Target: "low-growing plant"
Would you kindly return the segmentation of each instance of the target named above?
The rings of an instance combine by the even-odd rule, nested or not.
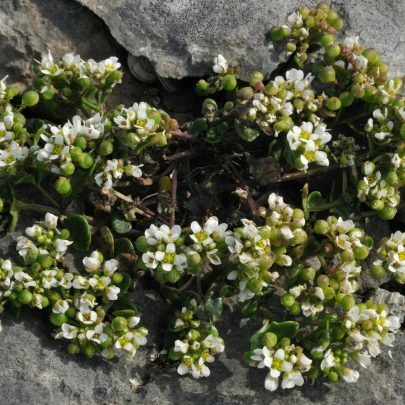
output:
[[[262,316],[263,322],[247,343],[243,361],[249,366],[266,369],[265,388],[271,391],[303,385],[305,377],[312,380],[324,375],[331,383],[341,379],[353,384],[360,376],[350,363],[367,368],[381,351],[381,345],[391,346],[401,325],[397,316],[389,315],[389,306],[366,300],[358,293],[362,264],[373,250],[379,257],[368,271],[374,280],[390,275],[402,285],[405,281],[405,233],[398,231],[379,242],[378,250],[363,228],[365,217],[377,215],[385,221],[394,218],[400,205],[400,189],[405,183],[405,114],[401,78],[388,78],[389,67],[375,49],[363,47],[357,37],[338,41],[335,36],[344,23],[337,12],[324,3],[312,9],[302,6],[288,17],[289,26],[273,27],[269,32],[272,41],[285,42],[287,58],[266,80],[261,72],[253,72],[247,84],[239,79],[240,70],[220,55],[214,58],[212,75],[198,81],[195,92],[203,98],[200,116],[181,126],[164,111],[141,102],[129,107],[108,105],[108,96],[124,75],[115,56],[98,63],[69,53],[56,62],[49,52],[34,68],[34,89],[21,95],[16,87],[0,81],[0,174],[4,179],[0,192],[0,209],[9,216],[9,231],[15,230],[21,210],[46,212],[45,220],[26,229],[17,242],[18,260],[0,260],[0,308],[16,315],[24,305],[46,310],[55,329],[55,337],[69,340],[68,351],[92,357],[98,353],[109,360],[120,350],[132,357],[145,342],[149,331],[139,326],[140,318],[129,291],[144,279],[175,307],[164,338],[168,362],[176,362],[178,373],[196,378],[210,376],[208,365],[227,345],[215,325],[220,322],[224,300],[234,295],[241,304],[241,317]],[[287,204],[274,188],[289,181],[325,176],[335,172],[326,197],[302,184],[302,193],[286,193]],[[67,249],[87,251],[92,247],[96,250],[83,259],[83,269],[68,267],[64,260]],[[41,205],[18,200],[18,186],[33,187],[50,205]],[[72,211],[72,201],[88,201],[85,210]],[[61,124],[62,111],[72,111],[73,118]],[[27,118],[38,116],[48,120]]]

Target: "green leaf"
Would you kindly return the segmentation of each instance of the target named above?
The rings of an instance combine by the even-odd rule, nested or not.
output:
[[[112,314],[114,317],[118,317],[131,318],[135,316],[137,312],[131,309],[125,309],[123,310],[114,311]]]
[[[117,304],[126,309],[130,309],[136,312],[137,314],[137,309],[134,303],[122,294],[119,294],[117,301]]]
[[[257,301],[253,299],[254,300],[250,300],[243,308],[241,312],[243,318],[245,318],[249,317],[253,315],[257,312],[258,307],[258,303]]]
[[[315,207],[319,204],[323,202],[321,193],[317,191],[315,191],[310,193],[307,200],[309,210],[310,209]]]
[[[89,226],[87,221],[84,217],[80,215],[75,214],[64,220],[63,227],[69,230],[70,234],[70,238],[75,243],[73,244],[76,249],[82,251],[88,251],[91,243],[91,235]]]
[[[197,118],[192,124],[190,128],[189,128],[187,132],[191,135],[194,136],[198,135],[199,133],[204,131],[207,130],[207,122],[202,118]]]
[[[222,297],[230,296],[231,294],[235,293],[236,289],[232,286],[230,285],[226,285],[222,287],[219,293],[219,296]]]
[[[223,307],[223,301],[222,297],[219,297],[215,298],[210,298],[204,305],[204,315],[208,322],[213,322],[217,321],[220,317],[222,313]]]
[[[100,230],[101,240],[98,246],[99,246],[101,253],[105,256],[113,257],[114,255],[114,238],[109,228],[105,226],[103,226]]]
[[[215,111],[218,111],[218,107],[216,101],[212,99],[209,98],[205,100],[203,104],[201,114],[204,116],[206,114],[208,105],[210,104],[214,106]]]
[[[287,321],[279,323],[274,321],[270,324],[269,332],[276,334],[279,340],[285,337],[290,339],[294,338],[297,334],[299,330],[299,323],[294,321]]]
[[[89,88],[84,91],[80,99],[81,106],[87,108],[88,108],[99,113],[101,113],[102,112],[98,106],[96,105],[98,102],[96,98],[96,95],[98,91],[97,87],[93,86],[90,86]]]
[[[38,142],[41,138],[41,134],[44,132],[45,128],[44,122],[41,120],[42,121],[42,125],[36,132],[33,139],[33,145],[37,145]]]
[[[260,348],[264,345],[261,344],[261,340],[264,334],[269,331],[270,327],[269,321],[266,321],[261,328],[252,335],[250,339],[251,345],[251,351],[253,351],[258,348]]]
[[[260,304],[265,302],[273,295],[276,290],[275,288],[268,288],[267,290],[263,292],[259,295],[257,297],[257,302]]]
[[[115,256],[125,253],[133,255],[135,254],[135,251],[132,242],[127,238],[121,238],[116,240],[115,239],[115,243],[114,252]]]
[[[284,148],[283,147],[281,143],[276,141],[274,143],[274,141],[270,143],[268,151],[268,156],[273,156],[276,161],[280,161],[283,155]]]
[[[311,235],[307,240],[304,246],[304,247],[303,251],[304,255],[309,255],[313,254],[319,250],[320,246],[320,244],[315,237]]]
[[[111,223],[113,230],[120,234],[124,234],[129,232],[132,228],[132,224],[130,222],[126,220],[124,216],[120,211],[116,211],[112,216]]]
[[[256,129],[252,128],[250,128],[242,124],[241,124],[239,120],[235,119],[234,123],[234,127],[239,136],[243,139],[248,142],[252,142],[253,141],[260,135],[260,131]]]
[[[115,285],[118,287],[119,287],[121,292],[126,292],[129,288],[132,282],[132,280],[130,276],[126,273],[121,273],[123,276],[123,278],[121,282]]]
[[[305,265],[303,264],[301,264],[297,266],[294,272],[290,278],[288,285],[290,289],[292,287],[295,283],[299,278],[302,272],[305,267]]]
[[[288,163],[293,167],[296,168],[296,162],[295,164],[296,158],[294,153],[291,149],[288,143],[287,143],[284,148],[283,156]]]

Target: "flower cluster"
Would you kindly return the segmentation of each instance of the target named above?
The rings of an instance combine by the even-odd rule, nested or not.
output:
[[[140,320],[133,309],[118,310],[114,312],[114,318],[111,323],[107,322],[107,316],[103,304],[116,303],[122,290],[119,287],[125,278],[125,274],[118,272],[118,262],[114,259],[105,261],[101,253],[96,251],[82,260],[87,274],[66,272],[60,265],[68,246],[73,243],[67,240],[69,233],[66,229],[58,230],[57,225],[58,218],[48,212],[44,222],[25,229],[28,237],[19,237],[17,244],[17,250],[21,258],[22,267],[12,265],[10,260],[0,260],[0,300],[9,302],[16,310],[23,305],[49,310],[51,323],[56,327],[56,338],[64,338],[70,341],[68,351],[72,354],[81,352],[90,357],[100,351],[102,356],[111,359],[114,355],[113,348],[122,349],[130,356],[134,356],[139,346],[146,343],[147,330],[142,327],[135,329]]]
[[[211,372],[206,364],[214,361],[214,355],[223,352],[225,347],[223,339],[219,335],[217,329],[213,325],[193,319],[198,308],[196,300],[191,299],[187,307],[183,307],[181,311],[175,317],[169,325],[169,329],[173,332],[179,332],[181,339],[175,340],[174,345],[169,351],[169,355],[172,360],[180,361],[177,371],[180,375],[191,374],[193,378],[208,377]]]
[[[232,265],[236,265],[236,269],[228,273],[228,280],[237,280],[239,292],[239,301],[244,301],[250,299],[261,291],[279,277],[279,272],[270,270],[273,265],[290,267],[293,259],[287,253],[287,248],[298,247],[306,242],[307,233],[302,229],[305,224],[304,213],[299,209],[293,209],[283,201],[283,198],[273,193],[268,198],[269,209],[264,215],[266,219],[266,226],[258,227],[254,222],[246,219],[242,220],[243,227],[235,229],[233,233],[225,238],[230,254],[229,259]]]
[[[386,274],[392,274],[399,283],[404,284],[405,282],[405,245],[404,247],[405,235],[401,231],[397,231],[388,238],[383,238],[377,252],[381,259],[375,261],[373,266],[370,270],[371,274],[374,278],[381,278]]]
[[[387,161],[379,162],[377,167],[374,163],[369,161],[364,163],[362,170],[364,177],[357,183],[358,195],[359,201],[369,201],[371,208],[379,212],[380,217],[384,219],[392,219],[395,215],[397,211],[397,207],[400,202],[400,194],[399,189],[402,184],[398,175],[402,173],[403,167],[402,158],[396,153]]]
[[[75,55],[71,53],[66,54],[56,62],[49,51],[40,61],[35,61],[39,64],[33,69],[37,76],[34,80],[34,85],[39,91],[42,98],[47,102],[52,101],[55,95],[58,95],[60,100],[74,100],[78,98],[82,95],[83,90],[92,85],[98,86],[100,90],[104,94],[108,94],[115,85],[121,81],[122,73],[120,70],[121,65],[116,57],[111,57],[105,60],[98,62],[92,59],[85,61],[81,59],[79,55]]]

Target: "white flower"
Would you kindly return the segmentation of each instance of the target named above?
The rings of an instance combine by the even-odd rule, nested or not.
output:
[[[79,330],[76,326],[73,326],[69,324],[65,323],[62,326],[62,331],[55,336],[56,339],[62,338],[63,337],[67,339],[73,339],[77,337]]]
[[[275,378],[270,375],[270,373],[268,373],[266,378],[265,381],[265,389],[266,389],[273,392],[274,391],[278,388],[278,378]]]
[[[295,298],[298,298],[300,296],[301,292],[307,288],[308,287],[304,284],[305,285],[298,285],[289,289],[289,293],[293,295],[294,295]]]
[[[59,134],[48,137],[42,133],[41,138],[46,141],[44,148],[36,151],[38,161],[44,161],[55,160],[68,153],[70,149],[68,145],[65,145],[65,141],[63,136]]]
[[[134,336],[132,332],[128,332],[123,336],[116,340],[115,347],[119,349],[124,349],[129,355],[133,357],[134,356],[136,352],[136,348],[134,346],[132,341]]]
[[[371,356],[365,352],[361,353],[357,352],[358,353],[353,354],[353,357],[354,361],[361,365],[362,367],[367,368],[370,366],[371,362]]]
[[[28,274],[24,272],[21,271],[14,274],[14,278],[18,281],[22,282],[25,288],[32,287],[36,287],[37,285],[36,281]]]
[[[361,55],[356,57],[355,66],[358,68],[356,69],[362,70],[366,69],[368,64],[368,59]]]
[[[85,278],[81,276],[76,277],[78,278],[74,278],[73,283],[73,287],[76,289],[88,289],[90,284],[89,285],[89,281]]]
[[[60,239],[56,239],[55,244],[55,249],[57,253],[58,254],[54,257],[57,259],[58,259],[63,256],[63,254],[67,251],[67,247],[72,244],[73,244],[73,241],[64,240]]]
[[[191,223],[191,227],[193,234],[189,236],[196,242],[201,244],[206,245],[210,244],[213,240],[210,236],[218,226],[218,218],[214,217],[210,217],[204,225],[204,229],[200,226],[198,222],[194,221]]]
[[[262,349],[259,348],[254,350],[254,354],[250,358],[256,362],[258,362],[257,367],[260,368],[264,368],[265,366],[270,368],[272,364],[272,356],[274,353],[274,351],[270,351],[265,345]]]
[[[239,282],[239,287],[240,293],[239,291],[238,298],[239,302],[243,302],[252,298],[255,294],[245,286],[247,286],[247,281],[245,280],[243,280]]]
[[[134,316],[129,319],[128,320],[128,325],[130,328],[134,328],[135,326],[139,324],[140,320],[140,317]]]
[[[165,271],[170,271],[174,266],[178,271],[183,272],[183,270],[187,265],[187,260],[183,254],[177,255],[176,250],[174,243],[169,243],[166,247],[166,252],[158,251],[155,254],[156,260],[162,263],[162,269]]]
[[[335,358],[331,349],[330,349],[325,353],[324,358],[321,363],[321,370],[329,369],[330,368],[335,366],[336,364]]]
[[[88,330],[86,333],[86,338],[91,341],[95,342],[99,344],[104,343],[109,338],[107,334],[103,332],[104,328],[104,324],[97,324],[99,325],[95,326],[94,330]]]
[[[292,24],[302,25],[303,23],[302,17],[299,12],[293,12],[292,14],[288,16],[288,21],[291,25]],[[291,69],[294,70],[296,69]],[[288,80],[288,75],[287,77]],[[299,72],[301,72],[300,70]],[[288,72],[286,73],[288,74]]]
[[[67,300],[59,300],[53,305],[52,309],[52,312],[57,313],[65,313],[69,308],[69,301]]]
[[[145,252],[142,256],[142,261],[144,262],[145,266],[152,269],[156,269],[156,268],[158,265],[158,261],[157,261],[155,256],[154,253],[147,251],[149,252]]]
[[[317,312],[321,312],[323,310],[323,306],[319,304],[315,305],[308,302],[304,302],[301,304],[301,308],[304,315],[305,316],[307,317],[315,315]]]
[[[288,372],[292,370],[293,368],[293,364],[285,359],[285,351],[282,349],[278,349],[274,354],[271,359],[270,372],[270,376],[274,378],[278,378],[280,376],[281,372]]]
[[[87,325],[94,324],[97,320],[97,313],[94,311],[89,311],[87,312],[78,312],[76,316],[77,320]]]
[[[41,274],[42,279],[41,280],[43,288],[48,289],[52,287],[57,287],[59,284],[58,280],[55,277],[57,273],[57,270],[43,270]]]
[[[226,59],[221,54],[217,54],[219,55],[213,59],[214,66],[213,67],[213,71],[218,74],[226,73],[228,69],[228,65]]]
[[[50,213],[47,213],[45,216],[45,218],[44,223],[47,228],[49,228],[53,229],[57,227],[57,225],[58,217]]]
[[[178,238],[181,234],[181,228],[179,225],[175,225],[171,228],[170,228],[166,225],[161,225],[160,230],[162,234],[162,239],[167,243],[174,243]]]
[[[94,257],[85,257],[83,260],[83,264],[87,272],[92,273],[93,273],[99,269],[100,267],[100,263],[98,259]]]
[[[342,374],[342,378],[348,383],[356,383],[359,377],[359,373],[358,371],[346,368],[345,367]]]
[[[118,299],[118,295],[120,292],[120,288],[112,285],[113,286],[108,286],[106,289],[106,293],[107,297],[110,301],[114,301]]]
[[[65,273],[61,280],[59,282],[59,286],[61,286],[65,288],[65,289],[69,289],[73,286],[73,282],[72,281],[74,277],[74,275],[70,273]]]
[[[176,340],[175,343],[174,350],[175,352],[179,352],[183,354],[186,354],[188,350],[189,346],[189,344],[180,340]]]
[[[350,52],[354,49],[352,48],[357,48],[359,44],[358,39],[359,39],[358,36],[354,36],[356,37],[347,37],[343,42],[343,44],[347,50],[348,51]]]
[[[286,372],[283,374],[283,378],[281,386],[283,389],[288,388],[293,388],[296,384],[297,386],[301,386],[304,384],[304,380],[300,371],[295,369],[296,370],[291,370],[290,372]]]
[[[42,234],[43,228],[42,228],[38,225],[34,225],[31,227],[26,228],[25,232],[28,236],[33,237],[39,236]]]
[[[109,259],[111,260],[107,260],[104,264],[104,268],[103,271],[104,275],[108,277],[112,277],[112,276],[117,269],[118,267],[118,261],[114,259]]]
[[[137,166],[133,165],[126,166],[125,171],[126,174],[129,175],[134,176],[132,177],[138,178],[142,176],[142,170],[139,168],[143,167],[143,164]]]
[[[55,63],[51,54],[48,50],[48,54],[44,56],[43,57],[40,63],[41,67],[41,72],[46,75],[49,75],[54,77],[59,75],[63,70]]]

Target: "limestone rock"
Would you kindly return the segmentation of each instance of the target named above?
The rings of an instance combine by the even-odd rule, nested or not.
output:
[[[200,76],[204,74],[213,57],[220,52],[233,63],[241,66],[244,79],[251,72],[257,70],[264,72],[266,76],[285,58],[282,45],[274,44],[269,40],[268,31],[272,26],[286,24],[286,18],[303,1],[289,0],[282,2],[274,0],[263,2],[252,0],[243,1],[237,0],[178,0],[174,1],[158,0],[76,0],[88,7],[104,20],[118,42],[134,55],[144,55],[154,63],[158,74],[164,77],[180,78],[188,76]],[[343,15],[345,26],[343,35],[351,36],[358,35],[363,43],[380,51],[382,56],[390,65],[392,74],[404,73],[402,55],[405,49],[405,35],[403,31],[405,17],[405,2],[385,0],[338,0],[333,3],[334,8]],[[306,0],[305,4],[312,6],[318,4],[317,0]]]

